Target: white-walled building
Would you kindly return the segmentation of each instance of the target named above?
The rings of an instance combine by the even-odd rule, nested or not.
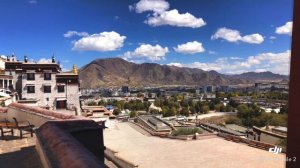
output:
[[[52,56],[52,62],[42,63],[29,62],[27,57],[25,56],[23,62],[10,58],[5,63],[5,75],[11,76],[11,84],[9,81],[8,83],[12,91],[16,92],[17,96],[18,102],[22,103],[35,104],[42,107],[48,107],[52,109],[62,109],[80,107],[79,98],[80,95],[79,82],[76,65],[73,68],[73,72],[66,73],[61,71],[60,65],[55,62],[55,58]],[[1,80],[0,85],[1,87]]]

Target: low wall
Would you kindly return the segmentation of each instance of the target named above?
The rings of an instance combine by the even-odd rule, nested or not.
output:
[[[36,130],[36,138],[37,136],[36,148],[41,160],[43,167],[48,168],[86,168],[97,167],[101,168],[104,167],[104,152],[105,148],[103,142],[103,135],[102,128],[95,122],[91,120],[75,120],[71,121],[70,120],[66,121],[49,121]]]
[[[155,128],[157,127],[149,123],[140,117],[137,117],[136,120],[136,122],[144,127],[147,127],[145,128],[149,129],[154,132],[161,134],[166,134],[167,132],[167,134],[171,132],[172,128],[170,126],[170,130],[158,130]],[[157,119],[156,116],[155,119]],[[166,123],[162,122],[163,123],[165,124]],[[159,118],[158,120],[160,121]]]
[[[37,107],[29,106],[17,103],[12,103],[7,107],[7,111],[4,115],[0,115],[0,120],[6,118],[8,121],[13,122],[13,117],[14,117],[19,121],[28,121],[36,127],[42,126],[45,122],[49,121],[58,120],[69,120],[80,119],[84,119],[86,118],[67,114],[65,114],[54,111],[41,108]]]
[[[268,143],[266,143],[259,141],[253,140],[232,135],[223,133],[218,133],[218,137],[219,136],[226,139],[230,139],[240,142],[248,144],[250,146],[263,149],[265,150],[269,150],[269,148],[274,148],[276,145]],[[282,152],[284,153],[286,152],[286,148],[284,147],[280,147],[282,148]],[[265,148],[262,148],[263,147]]]
[[[8,108],[6,107],[0,107],[0,121],[4,121],[7,117],[7,112]]]
[[[130,122],[140,127],[149,133],[153,136],[163,137],[162,138],[164,137],[168,137],[169,133],[163,132],[157,132],[152,130],[147,127],[144,127],[146,126],[139,124],[141,123]]]
[[[157,136],[161,138],[166,138],[182,140],[190,140],[194,139],[199,140],[212,138],[216,138],[218,134],[219,133],[212,133],[200,134],[196,135],[196,138],[195,135],[187,135],[173,136],[168,133],[162,133],[153,131],[146,127],[143,126],[145,125],[140,125],[139,123],[131,122],[134,124],[140,127],[149,133],[153,136]]]
[[[283,135],[271,132],[271,131],[264,130],[257,127],[253,126],[253,130],[256,134],[257,135],[256,139],[260,141],[269,143],[273,144],[277,144],[281,141],[287,139],[287,136],[285,135]]]
[[[111,161],[116,165],[119,167],[124,168],[134,168],[138,167],[138,165],[128,161],[123,158],[122,159],[119,155],[118,157],[118,152],[112,150],[108,148],[106,148],[105,153],[105,157]]]
[[[70,168],[68,167],[77,168],[104,167],[104,152],[105,148],[103,140],[103,126],[90,119],[83,117],[66,114],[44,109],[37,107],[29,106],[17,103],[12,103],[6,108],[0,108],[0,120],[5,119],[13,122],[13,117],[20,121],[28,121],[38,127],[35,131],[36,139],[36,149],[40,157],[43,167],[48,168]]]

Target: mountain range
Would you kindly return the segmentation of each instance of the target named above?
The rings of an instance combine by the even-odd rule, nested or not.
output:
[[[179,67],[166,65],[162,65],[154,63],[146,63],[138,64],[126,61],[120,58],[107,58],[105,59],[97,59],[79,69],[79,76],[82,88],[112,87],[119,87],[123,85],[127,85],[131,87],[156,86],[171,85],[196,85],[200,86],[209,85],[226,85],[241,84],[252,83],[260,81],[275,81],[288,80],[289,77],[284,75],[275,74],[271,72],[262,72],[258,73],[254,72],[250,72],[234,75],[227,75],[219,73],[215,71],[206,71],[195,68]]]

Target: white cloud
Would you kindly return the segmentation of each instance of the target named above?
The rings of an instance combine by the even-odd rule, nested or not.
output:
[[[180,63],[174,63],[172,62],[166,65],[173,66],[182,67],[184,66]]]
[[[284,34],[291,35],[292,33],[292,27],[293,23],[291,20],[289,23],[288,21],[285,25],[278,27],[277,27],[275,32],[278,34]]]
[[[132,52],[129,51],[123,54],[121,57],[127,60],[131,59],[132,58],[145,58],[152,61],[158,61],[164,59],[165,59],[166,54],[169,52],[168,47],[161,47],[161,46],[157,44],[155,45],[146,44],[142,44]]]
[[[86,32],[81,32],[73,31],[69,31],[63,35],[64,37],[69,38],[73,36],[78,36],[83,37],[88,36],[90,35]]]
[[[109,32],[104,32],[97,34],[90,35],[82,38],[74,42],[73,50],[81,50],[100,51],[113,51],[118,49],[122,47],[126,38],[126,36],[122,36],[118,33],[113,31]]]
[[[37,61],[35,61],[31,59],[30,62],[42,63],[46,64],[44,63],[52,63],[52,59],[46,58],[41,58]],[[60,68],[61,68],[63,72],[70,71],[71,69],[70,68],[66,68],[64,64],[62,64],[62,62],[68,64],[69,62],[69,60],[62,60],[64,61],[60,62]]]
[[[38,60],[37,63],[51,63],[52,61],[52,59],[42,58]]]
[[[242,39],[241,35],[240,37],[240,32],[236,30],[228,29],[224,27],[225,28],[222,28],[218,29],[216,33],[210,38],[213,39],[220,39],[218,38],[224,39],[230,42],[237,42],[237,41]]]
[[[275,40],[277,38],[274,36],[270,36],[269,39],[271,40]]]
[[[214,55],[218,53],[217,52],[210,50],[209,49],[208,54]]]
[[[60,64],[60,69],[61,67],[62,72],[66,72],[71,71],[71,68],[67,67],[66,67],[62,64]]]
[[[172,26],[185,27],[198,28],[203,26],[206,25],[206,24],[202,18],[197,18],[191,14],[187,12],[182,14],[179,13],[177,9],[175,9],[169,10],[170,5],[167,1],[163,0],[141,0],[137,3],[129,6],[129,10],[131,11],[133,10],[137,12],[135,13],[140,13],[144,12],[149,11],[153,12],[152,15],[147,15],[147,20],[143,21],[147,24],[153,26],[171,25]]]
[[[237,30],[230,29],[223,27],[224,28],[219,28],[215,34],[213,35],[212,35],[211,39],[223,39],[230,42],[235,42],[242,41],[248,43],[255,44],[259,44],[263,42],[264,40],[263,36],[257,33],[249,35],[241,36],[240,32]]]
[[[290,50],[280,53],[262,53],[255,56],[249,56],[248,58],[244,59],[237,59],[237,57],[226,57],[220,58],[212,62],[205,62],[207,63],[199,62],[195,62],[187,64],[183,64],[174,62],[167,64],[170,65],[181,67],[186,67],[197,68],[205,70],[215,70],[219,72],[224,73],[231,74],[229,73],[235,74],[247,72],[252,71],[259,72],[270,71],[274,73],[282,74],[287,75],[289,74],[290,58]]]
[[[192,41],[194,42],[188,42],[184,44],[179,45],[178,44],[176,48],[174,48],[175,51],[181,53],[188,54],[192,54],[204,52],[205,50],[202,45],[203,44],[197,41]]]
[[[249,43],[255,44],[259,44],[263,42],[264,40],[264,39],[261,35],[256,33],[256,34],[249,35],[243,36],[241,40],[244,42]]]
[[[155,14],[152,16],[148,18],[149,19],[144,22],[152,26],[157,26],[168,25],[180,27],[185,27],[198,28],[203,26],[206,25],[206,24],[202,18],[197,18],[191,14],[187,12],[188,13],[181,14],[175,9],[172,10],[163,12],[159,14]]]
[[[169,3],[163,0],[140,0],[137,4],[133,5],[130,5],[129,8],[130,10],[134,10],[138,13],[141,13],[147,11],[152,11],[156,13],[161,13],[169,9]]]

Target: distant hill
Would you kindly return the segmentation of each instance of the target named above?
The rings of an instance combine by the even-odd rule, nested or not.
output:
[[[285,75],[275,74],[271,72],[267,71],[268,72],[257,72],[259,73],[253,72],[249,72],[237,75],[232,75],[231,77],[238,79],[255,80],[257,81],[262,80],[283,80],[287,81],[289,78],[289,77]]]
[[[200,69],[171,66],[165,65],[161,65],[154,63],[149,63],[137,64],[130,62],[124,60],[120,58],[109,58],[105,59],[99,59],[95,60],[88,64],[82,67],[79,71],[79,77],[81,81],[81,87],[84,88],[109,87],[115,87],[124,85],[135,86],[150,86],[173,85],[221,85],[236,84],[247,83],[252,82],[257,79],[267,79],[265,80],[273,79],[280,80],[287,79],[287,76],[282,75],[274,74],[270,72],[262,73],[257,73],[251,72],[238,75],[224,75],[219,73],[215,71],[205,71]]]

